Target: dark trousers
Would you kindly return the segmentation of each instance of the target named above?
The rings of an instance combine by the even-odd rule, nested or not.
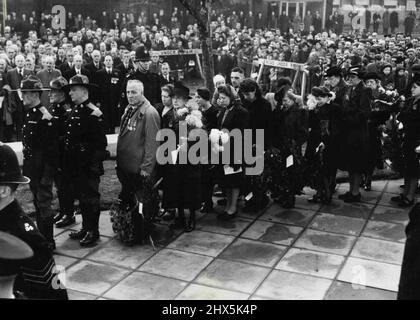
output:
[[[420,253],[420,204],[417,204],[411,211],[409,214],[410,221],[406,228],[406,233],[407,237],[403,259],[400,279],[398,296],[397,300],[420,300]]]
[[[103,114],[104,118],[104,125],[106,134],[114,134],[115,132],[115,127],[118,126],[121,118],[117,118],[119,117],[119,112],[118,107],[105,102],[102,102],[100,108]]]
[[[60,211],[63,214],[71,215],[74,213],[72,212],[65,212],[65,206],[64,208],[65,198],[65,193],[62,191],[66,189],[65,188],[64,184],[66,184],[65,177],[63,177],[63,171],[62,169],[58,169],[54,177],[54,183],[56,188]]]
[[[79,207],[83,218],[82,229],[87,231],[98,232],[99,227],[100,207],[100,195],[99,190],[100,176],[94,175],[88,172],[80,171],[75,168],[65,168],[62,173],[63,184],[61,185],[62,189],[62,209],[64,214],[72,214],[74,211],[74,200],[79,198]]]
[[[36,211],[36,220],[38,228],[48,241],[53,242],[53,230],[52,226],[53,212],[52,207],[53,191],[53,183],[55,171],[57,169],[46,163],[41,153],[34,153],[31,157],[24,160],[23,167],[23,173],[30,178],[30,189],[33,196],[33,200]]]

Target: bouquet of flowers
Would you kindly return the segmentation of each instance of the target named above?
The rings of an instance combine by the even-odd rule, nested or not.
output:
[[[224,150],[224,146],[229,140],[229,134],[226,132],[216,129],[212,129],[209,135],[209,137],[211,144],[211,148],[212,152],[216,153],[223,152]]]

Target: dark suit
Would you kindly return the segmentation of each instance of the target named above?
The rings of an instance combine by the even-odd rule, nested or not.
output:
[[[161,83],[162,86],[169,84],[173,84],[175,83],[175,79],[174,77],[169,75],[166,77],[165,77],[162,75],[160,75]]]
[[[23,103],[19,96],[18,92],[12,92],[11,101],[11,105],[13,124],[17,140],[20,140],[22,136],[23,114]],[[23,69],[23,77],[18,73],[17,68],[15,68],[8,71],[6,76],[7,82],[10,86],[12,90],[20,89],[21,82],[23,79],[33,74],[30,70]]]
[[[93,62],[93,58],[92,58],[91,54],[85,53],[83,55],[83,59],[85,63],[85,64],[89,64]]]
[[[119,125],[120,119],[118,111],[119,96],[121,92],[121,72],[117,69],[112,69],[110,75],[106,69],[101,69],[95,73],[95,80],[99,87],[99,91],[100,93],[96,100],[101,103],[101,110],[104,114],[105,128],[106,133],[115,133],[115,127]]]
[[[120,70],[121,74],[122,81],[126,76],[126,75],[132,71],[133,69],[132,63],[130,62],[127,67],[125,67],[124,63],[123,63],[116,65],[114,64],[116,69]]]
[[[88,70],[91,76],[92,77],[88,80],[92,83],[93,83],[97,84],[96,77],[95,79],[96,73],[96,72],[104,68],[104,64],[101,62],[98,63],[98,67],[97,68],[93,62],[92,62],[85,65],[84,68]]]
[[[74,67],[68,71],[64,74],[64,77],[69,81],[72,77],[76,75],[76,71]],[[81,68],[81,74],[86,76],[90,79],[89,80],[91,79],[91,75],[89,71],[86,68],[82,67]]]
[[[61,64],[59,68],[60,71],[63,76],[74,67],[72,66],[71,68],[68,62],[65,62]]]

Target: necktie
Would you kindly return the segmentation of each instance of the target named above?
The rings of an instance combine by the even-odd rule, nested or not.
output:
[[[127,127],[128,123],[132,116],[134,112],[135,108],[135,107],[130,106],[127,111],[124,118],[123,118],[120,131],[121,132],[125,131],[126,127]]]

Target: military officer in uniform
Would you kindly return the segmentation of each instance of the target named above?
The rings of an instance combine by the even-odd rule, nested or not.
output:
[[[18,238],[27,244],[33,250],[33,257],[25,261],[20,267],[14,283],[14,291],[20,292],[26,297],[30,299],[59,299],[68,300],[67,292],[59,281],[58,272],[49,243],[39,231],[34,223],[23,211],[18,202],[15,198],[15,194],[19,184],[28,184],[30,179],[22,175],[19,165],[17,157],[13,150],[7,145],[0,143],[0,231],[8,233]]]
[[[139,46],[136,51],[136,56],[134,62],[133,62],[135,70],[127,74],[125,81],[122,87],[122,99],[120,102],[120,106],[126,107],[128,104],[126,93],[127,84],[128,80],[137,80],[141,81],[144,85],[144,95],[149,102],[154,106],[159,103],[161,103],[161,80],[159,75],[155,73],[151,73],[149,70],[150,62],[150,55],[144,46]]]
[[[49,97],[51,105],[50,112],[57,120],[58,136],[58,144],[59,156],[58,167],[54,179],[58,197],[60,210],[58,214],[54,218],[57,228],[63,228],[71,225],[75,223],[75,220],[73,212],[69,213],[64,206],[62,184],[66,182],[63,181],[62,174],[64,143],[64,125],[70,114],[71,108],[70,104],[67,99],[66,92],[62,89],[69,83],[64,77],[60,76],[50,82],[50,92]]]
[[[98,108],[94,106],[89,97],[89,90],[92,86],[89,82],[88,77],[83,75],[76,75],[70,79],[69,84],[65,86],[65,90],[69,90],[69,95],[72,101],[72,109],[68,119],[65,121],[64,130],[63,175],[63,180],[67,183],[63,184],[64,206],[66,212],[74,212],[73,203],[75,198],[79,199],[79,204],[83,221],[81,230],[70,234],[70,238],[76,240],[80,240],[80,246],[89,246],[96,243],[99,238],[100,195],[99,190],[100,176],[104,174],[103,163],[107,154],[106,148],[107,142],[104,131],[102,114]]]
[[[52,209],[53,189],[53,184],[55,172],[58,164],[58,133],[56,120],[42,104],[40,98],[41,93],[45,90],[42,86],[40,79],[35,76],[31,76],[21,82],[21,89],[23,101],[26,113],[22,130],[23,138],[23,172],[31,179],[30,186],[36,211],[36,222],[39,230],[50,244],[51,248],[55,250],[54,231],[54,226],[53,222],[54,214]]]

